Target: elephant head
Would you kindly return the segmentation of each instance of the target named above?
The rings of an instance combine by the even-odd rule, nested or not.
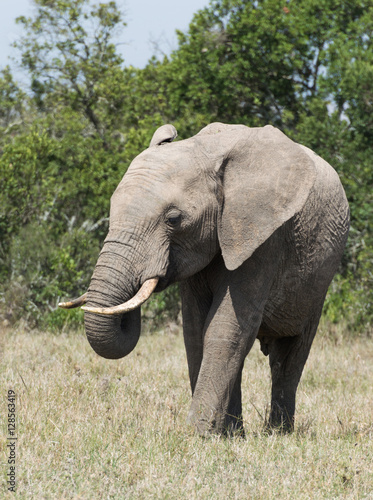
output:
[[[216,123],[206,127],[192,138],[171,143],[178,133],[171,125],[163,126],[155,132],[149,148],[134,159],[112,197],[111,202],[109,231],[98,259],[87,294],[73,303],[64,303],[61,307],[71,307],[85,303],[85,326],[88,339],[95,352],[107,358],[120,358],[131,352],[140,337],[140,305],[153,291],[158,292],[174,282],[184,280],[204,269],[220,251],[227,269],[235,270],[286,221],[302,208],[312,187],[315,176],[313,163],[305,152],[278,130],[270,126],[251,129],[241,125],[227,125]]]

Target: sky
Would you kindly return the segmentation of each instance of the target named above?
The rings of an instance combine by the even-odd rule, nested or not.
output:
[[[195,12],[209,4],[209,0],[189,0],[185,1],[169,0],[117,0],[117,5],[121,7],[124,14],[124,20],[127,24],[122,33],[118,50],[124,58],[126,66],[132,65],[140,68],[144,67],[152,55],[156,54],[154,42],[160,47],[162,52],[168,54],[177,47],[176,29],[186,31]],[[33,10],[33,0],[0,0],[1,11],[0,16],[0,69],[9,63],[16,73],[14,65],[7,57],[11,55],[17,56],[17,51],[10,46],[22,33],[21,27],[15,24],[15,18],[22,15],[31,17]]]

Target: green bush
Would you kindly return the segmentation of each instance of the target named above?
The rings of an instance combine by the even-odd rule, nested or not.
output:
[[[152,329],[156,328],[163,325],[168,322],[176,323],[180,320],[181,304],[178,284],[172,285],[162,292],[152,295],[150,299],[142,306],[142,316],[144,321],[150,323]]]
[[[9,248],[9,278],[3,285],[3,314],[10,320],[16,321],[22,319],[28,321],[33,327],[43,322],[44,316],[54,310],[62,297],[79,295],[87,289],[91,274],[99,252],[98,240],[81,228],[70,227],[69,231],[57,237],[52,237],[51,228],[48,224],[41,224],[37,222],[33,222],[19,229],[18,234],[13,237]],[[53,313],[53,317],[58,318],[59,316]]]

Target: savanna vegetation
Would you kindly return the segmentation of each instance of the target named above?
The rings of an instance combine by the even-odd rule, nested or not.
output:
[[[258,126],[270,123],[280,128],[292,138],[312,148],[336,168],[346,189],[351,208],[352,224],[349,242],[342,265],[328,296],[324,313],[331,323],[343,320],[349,332],[370,332],[372,323],[373,211],[373,52],[372,47],[373,3],[365,0],[286,0],[212,0],[206,8],[196,13],[186,33],[178,32],[178,47],[169,56],[159,59],[154,58],[142,69],[127,66],[116,47],[125,34],[125,19],[114,1],[95,4],[89,0],[33,0],[35,9],[32,18],[21,17],[16,21],[23,27],[23,36],[15,44],[18,50],[17,62],[24,71],[27,86],[18,84],[10,67],[1,68],[0,80],[0,305],[3,321],[12,324],[22,319],[30,325],[59,329],[67,322],[81,322],[81,313],[58,311],[56,305],[60,299],[81,294],[87,287],[94,263],[107,230],[110,196],[134,156],[147,146],[154,129],[165,122],[174,123],[182,139],[196,133],[209,122],[218,121]],[[172,288],[153,300],[144,312],[146,316],[158,321],[178,317],[178,289]]]
[[[248,356],[243,374],[243,411],[246,439],[212,437],[204,440],[185,424],[191,400],[182,335],[176,326],[140,337],[138,348],[124,359],[110,362],[96,355],[90,347],[82,331],[52,335],[36,331],[32,334],[19,327],[0,334],[0,387],[13,389],[16,394],[16,493],[6,493],[5,468],[1,486],[2,498],[79,499],[211,499],[310,500],[331,499],[356,500],[371,499],[373,492],[373,403],[371,382],[373,378],[373,343],[366,337],[347,339],[336,326],[332,334],[322,326],[310,354],[297,394],[296,431],[290,435],[268,434],[263,430],[270,398],[270,372],[267,358],[262,355],[258,342]],[[6,432],[0,434],[1,463],[5,466],[8,456]],[[6,407],[6,390],[2,390],[2,408]]]

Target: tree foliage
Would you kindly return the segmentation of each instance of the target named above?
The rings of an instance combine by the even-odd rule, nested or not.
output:
[[[35,0],[38,10],[35,18],[18,17],[17,22],[24,26],[25,36],[14,45],[22,52],[22,65],[29,71],[31,78],[31,88],[39,107],[50,110],[56,108],[56,100],[60,105],[81,113],[105,143],[105,133],[117,124],[117,115],[120,110],[122,98],[120,82],[122,70],[122,59],[117,53],[112,39],[119,27],[124,24],[114,1],[91,6],[86,0]]]
[[[9,65],[0,71],[0,130],[4,133],[9,133],[12,128],[22,123],[24,112],[25,114],[26,96],[20,89],[14,80]]]
[[[209,5],[196,13],[187,31],[178,33],[178,48],[164,60],[151,59],[144,69],[126,66],[115,45],[124,26],[123,17],[114,1],[94,4],[89,0],[34,0],[34,17],[17,19],[24,29],[24,36],[16,43],[21,55],[21,63],[29,78],[28,92],[21,90],[8,67],[0,72],[0,273],[3,283],[0,295],[5,316],[11,320],[26,316],[36,322],[42,319],[59,324],[63,316],[55,308],[60,297],[81,293],[86,287],[102,240],[106,232],[110,196],[133,157],[146,147],[155,128],[166,122],[174,123],[181,137],[188,137],[210,122],[219,121],[257,126],[272,123],[295,140],[312,148],[336,168],[346,189],[351,208],[352,224],[350,239],[340,272],[327,299],[326,314],[333,322],[344,316],[352,327],[369,329],[372,320],[373,204],[372,144],[373,140],[373,5],[370,0],[211,0]],[[176,292],[172,290],[153,302],[145,315],[155,317],[168,308],[177,316]]]

